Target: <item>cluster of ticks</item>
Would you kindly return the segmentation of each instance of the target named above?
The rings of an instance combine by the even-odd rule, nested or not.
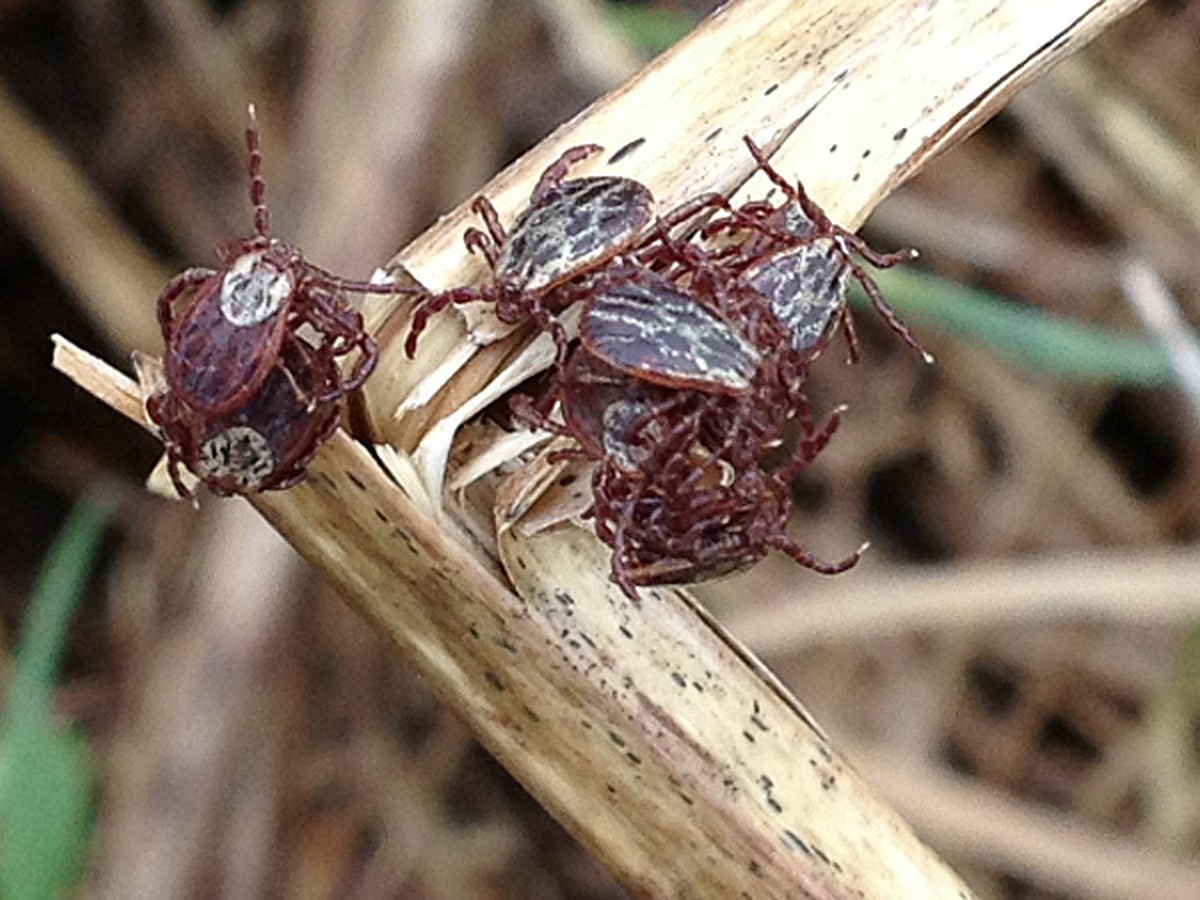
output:
[[[660,215],[646,185],[618,176],[568,177],[573,166],[602,150],[597,144],[572,147],[542,172],[526,208],[506,231],[489,199],[479,196],[471,206],[486,228],[464,233],[466,247],[485,258],[493,275],[487,283],[431,293],[409,286],[357,282],[334,276],[308,263],[297,249],[270,236],[258,136],[252,112],[246,137],[256,234],[217,245],[222,270],[190,269],[170,281],[157,302],[166,348],[163,383],[147,397],[147,412],[164,437],[174,486],[186,496],[182,465],[218,494],[238,494],[289,487],[303,478],[306,464],[338,425],[344,396],[362,385],[376,364],[376,346],[347,300],[348,293],[420,292],[405,347],[411,357],[430,318],[455,303],[486,302],[504,324],[532,323],[552,336],[558,351],[546,391],[537,398],[516,394],[509,403],[515,420],[574,440],[574,454],[594,461],[592,509],[596,533],[612,550],[612,579],[632,598],[639,586],[700,581],[745,568],[775,549],[819,573],[836,574],[858,563],[862,549],[835,563],[818,559],[788,535],[793,479],[829,442],[839,424],[837,412],[817,425],[804,395],[810,366],[840,330],[853,362],[861,353],[847,301],[848,279],[855,278],[891,329],[907,344],[930,359],[881,294],[863,264],[882,269],[914,258],[913,251],[879,254],[856,235],[833,223],[800,185],[783,179],[749,137],[745,142],[758,167],[779,190],[778,198],[733,205],[719,194],[704,194]],[[561,315],[572,306],[581,307],[577,337],[569,334]],[[779,451],[790,428],[800,432],[790,457]],[[706,219],[692,238],[680,237],[680,229]]]

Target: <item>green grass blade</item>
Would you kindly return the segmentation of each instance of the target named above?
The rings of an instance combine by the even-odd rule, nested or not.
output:
[[[1132,387],[1165,387],[1176,383],[1176,376],[1165,350],[1155,341],[1077,322],[917,271],[896,269],[873,274],[881,290],[904,320],[918,329],[925,327],[967,339],[984,346],[1028,370],[1060,379]],[[851,298],[858,308],[869,305],[865,297],[857,287]]]
[[[68,624],[93,564],[109,513],[108,508],[88,500],[77,503],[44,562],[32,596],[16,658],[7,707],[0,728],[0,896],[9,900],[37,900],[62,896],[76,882],[91,834],[91,806],[94,780],[88,746],[68,728],[51,720],[49,704]]]

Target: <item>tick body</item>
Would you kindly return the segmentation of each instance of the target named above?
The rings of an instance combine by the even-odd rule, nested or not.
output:
[[[849,270],[833,237],[821,236],[796,246],[773,252],[755,261],[742,274],[743,282],[767,300],[770,310],[780,325],[789,348],[807,358],[812,359],[825,347],[845,308]]]
[[[747,392],[762,358],[759,350],[726,321],[706,307],[693,295],[680,289],[649,270],[618,271],[597,280],[586,299],[580,326],[580,339],[591,354],[625,373],[665,386],[720,393],[739,394]]]

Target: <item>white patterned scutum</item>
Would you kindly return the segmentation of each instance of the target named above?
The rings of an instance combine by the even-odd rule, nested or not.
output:
[[[248,426],[233,426],[217,434],[205,442],[200,449],[197,474],[204,478],[232,478],[241,489],[250,490],[258,488],[275,469],[276,463],[275,456],[268,442],[260,432]]]
[[[275,314],[280,310],[293,291],[293,283],[289,274],[263,262],[263,253],[248,253],[238,258],[226,273],[222,283],[220,298],[221,309],[225,319],[235,326],[250,326],[259,324]]]

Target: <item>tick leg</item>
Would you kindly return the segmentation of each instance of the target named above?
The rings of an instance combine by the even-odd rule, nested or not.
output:
[[[376,342],[372,337],[364,332],[360,334],[357,341],[360,351],[360,355],[349,375],[342,381],[341,391],[346,393],[358,390],[374,370],[378,361],[378,351]]]
[[[475,228],[470,228],[464,233],[463,240],[468,250],[473,253],[478,253],[483,256],[488,263],[490,268],[495,269],[499,253],[498,247],[494,239]]]
[[[256,234],[263,238],[268,238],[270,233],[270,218],[265,199],[265,185],[261,174],[262,156],[256,110],[254,104],[248,104],[248,122],[245,134],[245,141],[248,154],[247,167],[250,185],[250,199],[255,211],[254,217]]]
[[[561,368],[566,362],[569,352],[569,341],[566,332],[558,318],[547,311],[540,303],[533,305],[532,315],[536,323],[542,330],[550,333],[556,345],[556,367]]]
[[[847,246],[874,267],[884,269],[911,262],[920,255],[915,249],[907,248],[891,253],[880,253],[872,248],[858,235],[843,229],[838,228],[838,235]]]
[[[933,357],[920,343],[912,333],[906,324],[902,322],[893,308],[886,301],[877,285],[862,267],[848,260],[850,273],[861,285],[877,311],[894,333],[900,337],[902,341],[922,355],[926,363],[933,363]],[[848,311],[845,319],[849,320]]]
[[[193,500],[193,494],[189,488],[185,485],[180,472],[180,459],[172,453],[169,453],[167,466],[169,475],[174,488],[181,499],[189,500]]]
[[[205,268],[191,268],[170,280],[160,294],[157,301],[157,316],[164,338],[169,343],[172,330],[172,304],[187,290],[203,285],[213,279],[219,278],[221,273]]]
[[[783,191],[790,200],[798,204],[805,215],[812,224],[816,233],[833,233],[838,229],[831,222],[824,211],[807,193],[799,181],[794,184],[787,181],[772,165],[763,150],[757,146],[747,135],[743,140],[762,172]]]
[[[720,209],[729,214],[734,214],[735,210],[724,196],[717,192],[708,192],[681,203],[659,217],[658,227],[670,229],[680,225],[707,210]]]
[[[507,239],[507,235],[503,227],[500,223],[498,214],[494,206],[488,198],[481,196],[472,201],[471,209],[482,219],[493,242],[497,248],[503,245]],[[463,237],[465,241],[468,235],[476,229],[470,229]],[[468,243],[468,247],[472,246]]]
[[[612,564],[611,578],[635,605],[641,602],[629,571],[626,557],[628,553],[627,542],[627,530],[632,521],[638,498],[638,494],[621,504],[616,514],[616,523],[611,532]]]
[[[818,573],[828,575],[836,575],[853,568],[859,561],[869,545],[865,544],[852,554],[844,559],[834,562],[826,562],[805,549],[781,531],[781,533],[769,539],[768,544],[774,548],[786,554],[802,566]]]
[[[543,171],[531,195],[530,202],[534,206],[549,192],[557,187],[562,182],[572,166],[585,159],[603,150],[602,146],[595,144],[585,144],[569,148]]]
[[[854,317],[847,305],[838,314],[845,341],[847,346],[847,362],[853,365],[858,363],[861,359],[861,346]]]
[[[553,404],[556,400],[551,392],[535,401],[532,397],[524,394],[513,394],[509,400],[509,409],[514,418],[533,429],[541,430],[562,436],[572,437],[571,432],[565,426],[555,422],[549,418],[549,411],[542,407],[548,399],[551,401],[549,409],[553,409]]]
[[[813,432],[810,425],[805,428],[805,436],[799,441],[796,452],[791,460],[775,476],[787,486],[805,468],[813,462],[830,441],[840,425],[840,413],[835,411],[817,431]]]
[[[486,288],[466,287],[459,287],[437,294],[431,295],[421,302],[413,312],[409,332],[405,342],[405,354],[410,358],[415,356],[419,337],[431,317],[451,305],[472,302],[481,302],[494,299],[491,291]]]
[[[345,308],[339,296],[314,291],[310,295],[312,302],[303,308],[299,317],[329,341],[320,348],[332,356],[342,356],[358,348],[360,354],[350,374],[338,382],[333,389],[321,393],[317,398],[318,402],[327,402],[360,388],[377,364],[378,354],[376,342],[364,330],[361,316],[357,312]]]

